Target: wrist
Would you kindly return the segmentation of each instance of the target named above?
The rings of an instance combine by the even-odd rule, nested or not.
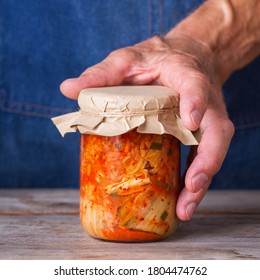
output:
[[[204,59],[208,59],[215,76],[221,85],[235,71],[243,67],[260,54],[260,20],[258,15],[260,12],[260,1],[256,0],[208,0],[193,13],[174,28],[170,32],[166,34],[165,38],[173,47],[175,39],[179,37],[188,38],[186,41],[192,40],[189,47],[201,48],[200,53],[207,51]]]

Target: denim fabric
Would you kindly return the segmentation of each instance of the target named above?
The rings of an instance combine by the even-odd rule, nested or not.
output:
[[[173,0],[126,0],[122,1],[86,0],[0,0],[0,188],[43,188],[61,187],[65,188],[78,187],[79,173],[79,134],[69,134],[63,139],[51,122],[50,117],[77,110],[77,103],[62,96],[59,92],[59,84],[66,78],[77,76],[88,67],[100,61],[114,49],[134,44],[154,35],[165,33],[204,1],[194,0],[187,1]],[[259,152],[258,144],[260,137],[259,95],[260,88],[259,77],[260,61],[258,60],[245,69],[235,74],[225,86],[226,99],[231,117],[239,129],[230,151],[228,158],[212,185],[222,188],[258,187]],[[247,181],[247,177],[255,179],[250,185]],[[234,175],[230,176],[230,167]]]
[[[260,58],[259,58],[242,70],[235,73],[226,83],[223,89],[229,115],[235,126],[236,131],[226,158],[220,171],[214,178],[212,184],[212,188],[216,188],[227,189],[232,188],[260,189],[260,125]]]

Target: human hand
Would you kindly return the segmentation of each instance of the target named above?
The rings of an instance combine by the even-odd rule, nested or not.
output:
[[[220,168],[224,159],[234,132],[234,126],[228,118],[217,76],[214,72],[214,54],[204,46],[188,37],[179,35],[173,41],[166,38],[154,37],[136,45],[114,51],[100,63],[87,69],[80,77],[64,81],[60,87],[63,94],[68,97],[76,99],[80,91],[85,88],[126,84],[152,84],[163,85],[172,88],[180,94],[180,114],[184,124],[187,128],[193,131],[200,127],[202,134],[202,139],[197,149],[192,146],[192,161],[185,175],[185,183],[177,201],[177,216],[184,221],[190,219],[194,211],[206,192],[214,175]]]

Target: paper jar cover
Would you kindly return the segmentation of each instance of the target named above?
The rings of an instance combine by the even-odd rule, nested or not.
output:
[[[90,88],[82,90],[79,95],[78,102],[80,109],[78,112],[71,113],[52,118],[52,120],[63,137],[67,133],[78,130],[82,133],[92,134],[106,136],[114,136],[123,134],[135,128],[140,133],[165,134],[170,134],[176,137],[185,145],[197,145],[200,139],[200,131],[192,132],[185,128],[179,115],[179,95],[170,88],[162,86],[115,86],[109,87]]]

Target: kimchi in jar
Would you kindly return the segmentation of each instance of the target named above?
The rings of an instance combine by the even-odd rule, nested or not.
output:
[[[117,241],[140,241],[159,240],[171,234],[176,227],[177,223],[175,212],[176,202],[180,188],[180,146],[179,141],[174,136],[168,135],[141,134],[133,130],[122,135],[110,137],[81,134],[80,183],[80,217],[82,225],[88,234],[94,237]]]
[[[129,242],[152,241],[163,239],[171,234],[177,226],[178,220],[175,213],[176,203],[180,189],[180,140],[183,144],[194,145],[198,144],[198,136],[185,128],[179,116],[179,95],[171,89],[163,86],[118,86],[114,87],[89,88],[80,92],[78,100],[80,111],[57,117],[52,119],[62,135],[79,130],[81,134],[80,163],[80,220],[86,232],[94,237],[106,240]]]

